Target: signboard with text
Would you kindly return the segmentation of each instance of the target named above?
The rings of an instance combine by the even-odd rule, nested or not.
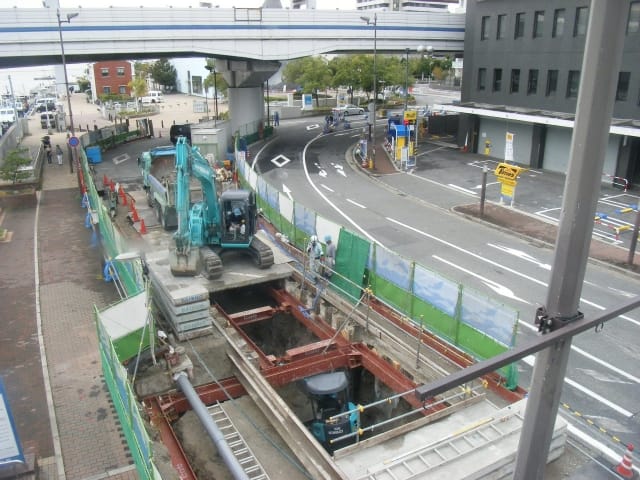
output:
[[[3,383],[0,378],[0,465],[16,463],[25,463],[25,459],[15,426],[14,420],[12,415]]]

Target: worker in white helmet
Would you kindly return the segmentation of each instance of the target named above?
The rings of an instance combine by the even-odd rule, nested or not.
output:
[[[316,235],[312,235],[309,240],[308,246],[306,250],[309,257],[309,263],[310,273],[313,281],[317,283],[317,276],[319,272],[321,266],[322,248],[318,239]]]

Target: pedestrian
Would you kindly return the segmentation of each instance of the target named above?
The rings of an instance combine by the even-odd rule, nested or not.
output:
[[[274,114],[274,124],[275,126],[279,126],[279,113],[277,110]]]
[[[311,277],[314,283],[316,283],[318,279],[317,276],[319,274],[319,270],[321,266],[322,249],[316,235],[311,235],[309,243],[306,252],[309,257],[309,266]]]
[[[56,147],[56,154],[58,165],[60,165],[60,167],[63,163],[63,152],[59,144]]]
[[[327,235],[325,238],[326,249],[324,257],[324,263],[323,276],[328,279],[332,276],[334,271],[335,265],[336,247],[332,240],[331,236]]]

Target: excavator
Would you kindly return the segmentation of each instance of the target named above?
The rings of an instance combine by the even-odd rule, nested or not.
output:
[[[274,255],[270,247],[258,239],[255,235],[257,224],[257,207],[254,193],[246,190],[226,190],[218,196],[215,180],[215,171],[200,153],[198,147],[190,146],[186,137],[179,136],[175,146],[175,164],[176,176],[175,193],[176,199],[175,203],[178,220],[177,229],[173,236],[173,244],[170,248],[170,270],[174,276],[194,276],[200,274],[211,280],[221,277],[223,270],[221,256],[227,251],[240,251],[251,256],[258,268],[267,269],[274,263]],[[202,200],[191,203],[190,186],[191,175],[199,181],[202,189]]]

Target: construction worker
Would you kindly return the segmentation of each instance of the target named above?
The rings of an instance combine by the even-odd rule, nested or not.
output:
[[[319,272],[321,266],[322,248],[318,239],[316,235],[311,235],[308,246],[306,251],[309,256],[309,266],[312,279],[314,283],[318,280],[317,276]]]
[[[332,276],[335,265],[336,246],[332,241],[331,235],[326,235],[325,237],[326,251],[324,257],[324,264],[323,275],[325,278],[329,278]]]

